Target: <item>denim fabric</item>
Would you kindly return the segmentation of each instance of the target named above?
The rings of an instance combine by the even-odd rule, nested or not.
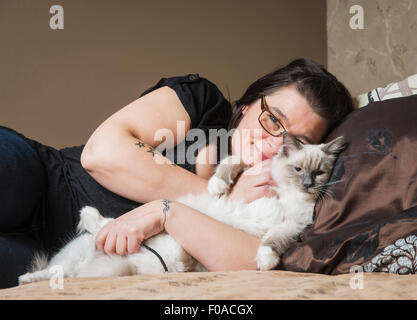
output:
[[[46,189],[46,177],[42,163],[37,154],[29,144],[13,130],[0,126],[0,288],[17,285],[17,276],[24,273],[34,253],[42,248],[35,235],[36,223],[36,212]]]

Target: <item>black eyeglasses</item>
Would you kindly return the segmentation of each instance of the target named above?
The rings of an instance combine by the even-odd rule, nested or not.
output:
[[[284,132],[288,132],[285,128],[281,122],[270,110],[265,99],[265,96],[261,96],[261,109],[262,111],[258,118],[258,120],[261,125],[266,132],[275,137],[279,137],[283,135]],[[304,144],[308,144],[310,142],[306,141],[303,141],[297,138],[296,138],[300,143]]]

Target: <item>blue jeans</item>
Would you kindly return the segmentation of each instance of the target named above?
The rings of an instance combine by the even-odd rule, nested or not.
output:
[[[46,177],[43,165],[34,149],[21,137],[15,132],[4,127],[0,126],[0,289],[17,285],[17,277],[25,272],[35,252],[42,250],[42,246],[36,236],[37,224],[36,214],[44,195],[46,188]]]

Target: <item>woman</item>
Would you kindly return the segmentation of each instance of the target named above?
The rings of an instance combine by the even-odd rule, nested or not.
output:
[[[96,129],[85,145],[57,150],[27,138],[11,129],[0,128],[1,150],[0,171],[2,178],[0,201],[5,209],[0,218],[0,288],[15,285],[17,276],[23,273],[34,252],[42,248],[50,253],[59,248],[77,226],[79,209],[85,205],[96,206],[103,215],[117,218],[101,230],[95,239],[97,248],[109,254],[125,254],[138,252],[142,241],[164,230],[180,242],[184,249],[211,271],[225,270],[256,269],[254,259],[260,239],[219,222],[174,200],[188,192],[199,193],[206,192],[208,180],[214,171],[215,165],[223,156],[219,147],[208,138],[209,129],[234,129],[229,141],[230,146],[228,153],[239,155],[251,168],[240,177],[229,196],[248,202],[263,196],[276,196],[268,186],[272,184],[270,171],[271,159],[282,143],[282,133],[287,130],[304,143],[317,143],[353,109],[351,97],[345,87],[323,68],[310,60],[299,59],[255,81],[235,104],[236,111],[232,114],[232,107],[213,83],[196,75],[161,79],[155,86],[147,90],[136,100],[111,116]],[[154,149],[162,145],[157,134],[161,129],[171,133],[175,147],[160,154]],[[196,128],[207,134],[202,144],[185,139]],[[168,159],[168,153],[173,156],[163,164],[156,159]]]

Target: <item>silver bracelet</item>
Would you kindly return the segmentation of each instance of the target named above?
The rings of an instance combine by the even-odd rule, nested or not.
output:
[[[163,200],[162,202],[164,206],[163,211],[162,211],[164,216],[163,225],[162,223],[164,230],[165,228],[166,217],[168,210],[169,212],[171,202],[170,200]]]

